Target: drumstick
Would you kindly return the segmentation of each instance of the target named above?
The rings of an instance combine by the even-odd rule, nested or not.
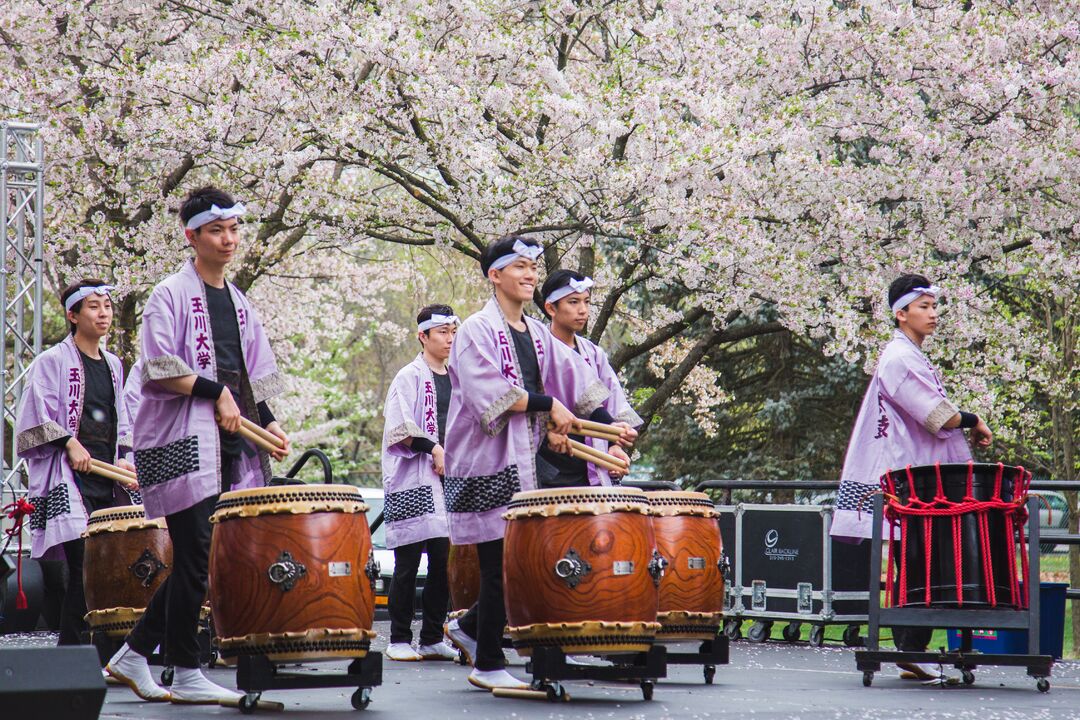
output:
[[[272,433],[244,417],[241,417],[241,426],[258,435],[267,441],[276,446],[280,449],[284,447],[283,441],[278,437]]]
[[[620,458],[587,445],[571,439],[569,441],[571,448],[582,453],[606,462],[622,466],[627,469],[629,464],[624,461]]]
[[[622,430],[616,426],[578,418],[574,423],[582,428],[618,437],[622,435]]]
[[[253,444],[269,453],[275,452],[281,449],[281,446],[272,443],[261,435],[254,432],[244,425],[241,425],[238,434],[245,439],[253,443]]]
[[[574,428],[572,432],[579,435],[601,439],[605,440],[612,444],[616,443],[619,439],[618,433],[609,433],[580,427],[577,423],[581,421],[575,421]],[[554,423],[549,421],[548,429],[554,429]]]
[[[621,465],[615,464],[589,454],[581,452],[579,449],[571,449],[571,457],[583,460],[603,468],[609,471],[620,472],[626,472],[627,468]]]
[[[92,459],[91,464],[91,471],[92,473],[110,480],[121,483],[123,485],[129,485],[137,481],[134,476],[120,472],[121,469],[104,463],[96,464]]]
[[[91,468],[100,468],[104,470],[130,477],[131,480],[136,480],[136,473],[116,465],[97,460],[98,459],[91,458]]]

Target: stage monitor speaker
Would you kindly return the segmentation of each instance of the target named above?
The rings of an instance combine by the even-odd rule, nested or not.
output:
[[[50,720],[95,720],[99,717],[106,693],[106,688],[95,648],[91,646],[70,646],[42,648],[0,648],[0,716],[14,720],[20,718]]]

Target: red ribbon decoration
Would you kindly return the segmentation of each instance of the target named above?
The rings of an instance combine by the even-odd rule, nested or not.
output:
[[[15,524],[4,533],[10,538],[17,536],[19,541],[17,560],[17,584],[18,590],[16,600],[16,610],[22,610],[27,609],[28,605],[27,599],[22,588],[21,570],[22,552],[22,527],[24,519],[34,512],[35,506],[22,497],[1,509]]]

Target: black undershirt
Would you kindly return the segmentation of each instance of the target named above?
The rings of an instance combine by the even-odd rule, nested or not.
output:
[[[110,464],[114,462],[117,437],[117,416],[113,378],[105,356],[95,359],[91,358],[80,351],[85,379],[83,403],[77,438],[93,459]],[[91,473],[76,473],[76,479],[83,496],[96,500],[110,500],[113,495],[113,481]]]
[[[536,461],[538,486],[545,488],[571,487],[588,485],[588,473],[585,461],[551,450],[544,439],[537,454]],[[516,349],[524,387],[530,393],[540,393],[540,372],[534,344],[528,329],[521,331],[510,327]],[[583,441],[583,437],[570,435],[574,440]]]
[[[217,373],[217,380],[232,392],[237,404],[241,403],[241,393],[240,388],[243,363],[242,351],[235,307],[227,286],[222,288],[216,288],[204,283],[214,347]],[[221,455],[238,456],[242,453],[242,440],[238,434],[227,432],[219,428]]]
[[[452,389],[449,373],[440,374],[433,373],[434,382],[436,393],[436,401],[438,432],[439,444],[445,446],[445,435],[446,425]]]

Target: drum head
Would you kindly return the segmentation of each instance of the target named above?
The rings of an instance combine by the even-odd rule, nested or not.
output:
[[[311,484],[307,485],[290,485],[255,488],[227,492],[220,495],[211,523],[235,517],[250,517],[269,514],[303,514],[323,512],[366,513],[369,507],[363,500],[359,488],[349,485]]]
[[[655,491],[646,493],[649,502],[652,516],[674,516],[691,515],[712,518],[719,517],[719,513],[715,508],[711,498],[705,493],[686,491]]]
[[[143,505],[129,505],[108,508],[95,511],[91,514],[87,522],[86,536],[107,532],[123,532],[139,529],[166,529],[165,518],[159,518],[152,520],[146,519]]]
[[[594,486],[588,487],[538,490],[521,492],[514,495],[504,516],[507,519],[535,516],[548,517],[567,514],[572,515],[597,515],[618,512],[631,512],[649,514],[649,503],[646,495],[642,490],[635,488]]]

